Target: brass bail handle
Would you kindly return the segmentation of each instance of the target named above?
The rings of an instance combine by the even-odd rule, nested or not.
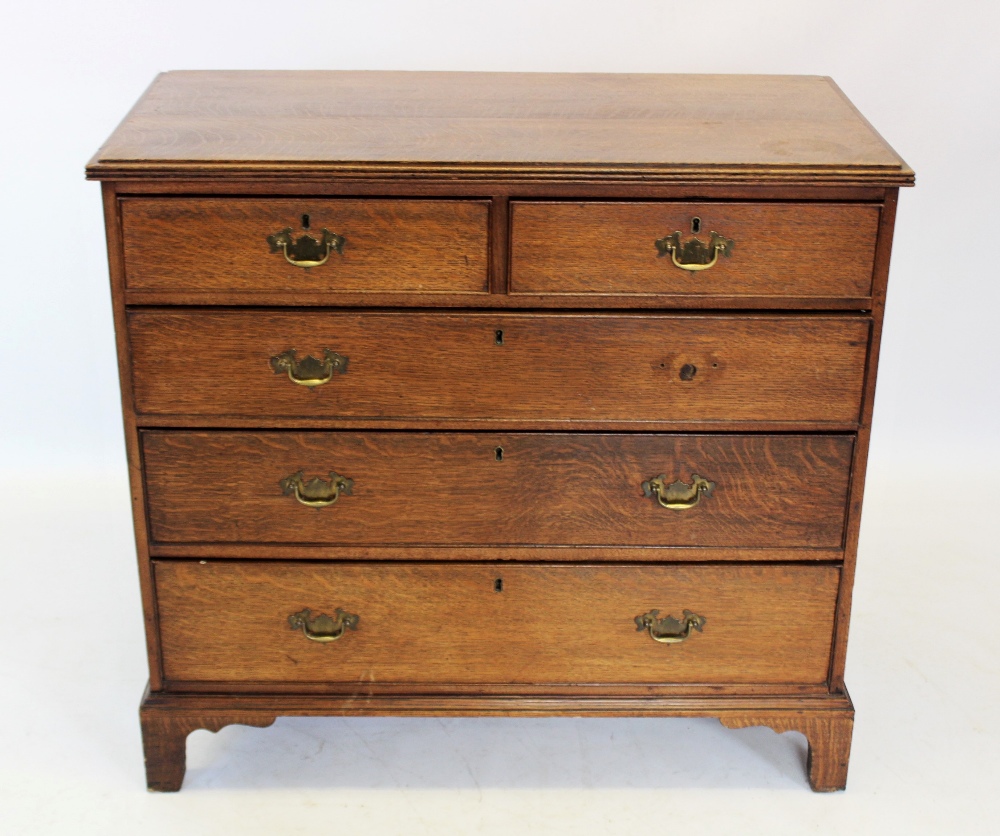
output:
[[[643,615],[634,617],[638,632],[647,630],[651,638],[659,643],[673,644],[680,643],[688,639],[692,634],[692,630],[702,632],[707,619],[688,610],[683,610],[683,618],[679,620],[669,614],[661,620],[658,610],[653,609]]]
[[[334,642],[344,636],[347,630],[358,630],[359,616],[355,614],[349,614],[340,608],[336,609],[334,617],[323,614],[313,615],[310,609],[306,608],[288,616],[288,621],[293,631],[301,630],[304,636],[311,641],[322,643]]]
[[[300,359],[296,358],[296,349],[290,349],[270,358],[270,365],[276,374],[286,374],[293,383],[311,388],[328,383],[336,373],[343,374],[347,372],[348,358],[330,350],[324,350],[322,361],[310,355]]]
[[[696,237],[682,244],[680,231],[676,231],[670,235],[657,240],[655,244],[659,257],[669,254],[673,263],[677,268],[691,272],[706,271],[716,264],[720,255],[730,257],[734,246],[734,241],[725,237],[714,231],[710,232],[710,239],[707,244]]]
[[[655,496],[660,506],[677,511],[683,511],[697,506],[703,496],[711,496],[716,483],[692,473],[692,484],[689,485],[679,480],[668,484],[666,475],[662,474],[641,484],[645,497]]]
[[[307,233],[294,240],[292,236],[292,229],[287,227],[279,232],[266,236],[271,253],[281,252],[288,263],[296,267],[303,268],[319,267],[326,263],[333,251],[342,254],[346,238],[323,228],[320,241]]]
[[[305,481],[303,470],[280,480],[279,485],[284,495],[293,495],[298,502],[312,508],[322,508],[335,504],[341,495],[352,495],[354,481],[330,471],[328,482],[318,477]]]

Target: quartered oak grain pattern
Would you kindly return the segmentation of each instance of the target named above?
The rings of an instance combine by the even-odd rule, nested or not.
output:
[[[368,565],[157,561],[155,568],[166,677],[179,680],[357,682],[360,695],[369,683],[642,683],[823,683],[827,678],[839,568],[829,566],[712,566],[684,567],[408,564]],[[317,644],[289,626],[288,616],[305,608],[332,615],[338,607],[359,617],[357,628],[334,642]],[[633,619],[653,609],[680,617],[685,608],[706,618],[704,630],[676,646],[655,642]]]
[[[880,206],[863,204],[679,202],[516,202],[511,203],[511,293],[516,294],[572,294],[688,296],[693,306],[700,297],[865,297],[870,295]],[[678,231],[682,242],[697,239],[707,244],[712,231],[734,241],[731,254],[704,271],[694,273],[680,269],[656,251],[655,241]]]
[[[201,292],[246,291],[287,293],[285,304],[294,304],[296,292],[331,292],[487,293],[488,286],[488,201],[295,198],[158,197],[122,199],[122,225],[128,289],[142,291]],[[290,227],[294,239],[306,234],[320,241],[324,228],[345,238],[341,253],[333,252],[324,265],[308,268],[292,266],[281,253],[272,253],[266,237]]]
[[[140,712],[150,788],[176,791],[184,778],[184,740],[192,729],[269,723],[279,715],[714,716],[733,728],[760,724],[807,735],[813,789],[843,788],[854,712],[842,676],[897,186],[913,184],[914,174],[829,79],[812,77],[320,72],[180,72],[161,75],[88,166],[88,178],[104,180],[109,259],[151,678]],[[353,494],[318,512],[257,489],[277,461],[319,477],[334,467],[357,479]],[[712,477],[716,492],[690,511],[670,512],[635,491],[633,469],[651,452],[664,462],[641,476]],[[653,241],[674,231],[703,237],[714,230],[736,241],[732,257],[693,277],[655,256]],[[267,250],[266,234],[305,228],[345,235],[345,249],[321,268],[297,269]],[[327,348],[350,358],[348,372],[311,391],[273,374],[268,359],[291,348],[319,356]],[[359,630],[323,647],[290,630],[287,615],[306,606],[329,613],[339,605],[360,615]],[[684,607],[707,616],[706,631],[677,646],[656,645],[631,619],[650,608],[677,615]],[[610,432],[716,434],[610,436]],[[616,536],[617,545],[579,545]]]
[[[712,546],[838,548],[842,543],[853,436],[749,436],[442,433],[327,433],[177,432],[145,431],[143,441],[151,531],[157,542],[330,544]],[[352,493],[321,509],[308,507],[283,494],[278,481],[299,471],[328,480],[330,470],[353,480]],[[661,475],[691,484],[694,472],[716,483],[713,492],[685,511],[668,510],[643,493],[641,483]]]
[[[321,418],[505,421],[642,421],[682,427],[687,423],[754,422],[855,424],[858,418],[869,329],[868,318],[843,316],[575,315],[570,314],[181,311],[131,310],[129,318],[137,412],[152,415],[201,415],[206,426],[224,426],[228,417]],[[326,349],[349,358],[347,372],[312,390],[272,371],[269,358],[291,349],[321,357]]]

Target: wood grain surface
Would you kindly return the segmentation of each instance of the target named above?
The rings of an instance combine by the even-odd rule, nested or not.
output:
[[[438,683],[821,683],[827,680],[839,568],[828,566],[608,566],[387,564],[371,565],[156,561],[155,576],[167,680],[322,682],[356,683],[359,694],[380,683],[402,682],[427,685]],[[359,616],[358,629],[327,645],[310,641],[289,625],[288,616],[305,608],[332,615],[337,607]],[[660,644],[636,628],[635,618],[653,609],[680,617],[685,608],[707,618],[703,631],[676,645]]]
[[[235,291],[284,292],[286,304],[294,304],[296,293],[334,292],[487,293],[489,206],[487,201],[342,199],[314,198],[278,199],[162,197],[122,199],[123,242],[128,289],[193,293]],[[346,239],[342,253],[332,253],[324,265],[305,269],[290,265],[281,253],[272,253],[266,238],[289,227],[294,238],[307,234],[320,241],[324,227]],[[308,231],[302,224],[308,215]]]
[[[844,787],[854,712],[842,679],[897,186],[913,184],[914,174],[829,79],[815,77],[351,72],[180,72],[161,75],[88,166],[88,177],[103,181],[118,352],[151,680],[140,711],[150,788],[176,791],[184,778],[184,739],[192,729],[267,723],[284,714],[717,716],[730,728],[759,724],[807,735],[813,789]],[[733,255],[697,276],[656,257],[652,242],[675,231],[705,239],[712,230],[735,240]],[[345,235],[345,249],[320,268],[298,269],[268,250],[265,235],[305,228]],[[311,391],[273,373],[268,360],[287,349],[318,356],[328,349],[349,357],[348,372]],[[309,477],[336,471],[355,479],[353,492],[328,509],[307,509],[280,491],[278,480],[300,469]],[[716,481],[714,493],[686,512],[667,511],[641,493],[640,482],[658,474],[689,481],[693,472]],[[290,629],[286,617],[304,607],[330,614],[338,606],[360,615],[359,630],[323,646]],[[678,645],[660,645],[635,628],[634,617],[649,610],[706,615],[705,631]]]
[[[374,421],[411,420],[526,421],[642,421],[666,427],[717,422],[857,423],[870,321],[864,317],[752,315],[576,315],[570,314],[203,311],[145,309],[128,313],[136,411],[144,415],[202,415],[203,426],[224,426],[228,418],[283,418],[293,427],[296,419],[348,418]],[[349,357],[347,372],[312,390],[273,372],[269,358],[290,349],[322,357],[325,349]],[[681,377],[686,366],[695,368],[691,380]]]
[[[864,297],[870,295],[880,206],[866,204],[679,202],[561,202],[519,201],[511,203],[511,294],[688,295],[692,306],[703,296],[784,297]],[[660,258],[654,242],[679,230],[682,243],[695,238],[707,244],[712,230],[734,241],[732,252],[706,271],[694,273],[677,268],[668,256]],[[692,220],[698,218],[699,233],[692,232]]]
[[[369,72],[182,72],[161,74],[90,163],[90,177],[177,176],[202,171],[260,178],[292,174],[321,177],[337,173],[413,176],[426,172],[456,176],[629,176],[640,179],[819,182],[896,185],[912,182],[913,172],[859,114],[830,79],[806,76]]]
[[[487,545],[569,545],[811,547],[841,547],[853,440],[850,436],[717,436],[520,434],[172,432],[148,431],[142,433],[151,534],[157,542]],[[310,508],[283,494],[278,481],[300,470],[328,481],[330,470],[354,480],[352,492],[324,509]],[[717,483],[694,507],[681,511],[662,508],[653,497],[643,496],[642,483],[663,474],[691,485],[694,472]]]

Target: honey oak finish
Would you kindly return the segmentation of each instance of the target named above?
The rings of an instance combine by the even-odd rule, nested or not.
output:
[[[650,295],[689,296],[694,307],[701,298],[719,295],[743,297],[766,305],[769,297],[862,297],[870,295],[879,208],[868,204],[739,203],[663,202],[628,203],[515,201],[511,203],[511,294],[550,294]],[[705,276],[676,269],[649,244],[676,230],[690,233],[693,218],[703,236],[718,229],[737,242],[738,257],[723,257]],[[844,252],[843,240],[852,240],[852,247]]]
[[[187,432],[146,430],[142,434],[151,543],[205,544],[280,543],[327,545],[326,556],[335,558],[343,546],[385,546],[385,558],[403,559],[394,546],[661,546],[841,549],[853,438],[848,435],[606,435],[602,434]],[[712,495],[684,514],[660,508],[654,498],[643,495],[642,483],[664,472],[679,474],[689,482],[691,473],[704,474],[716,483]],[[352,492],[327,509],[308,508],[282,492],[278,482],[300,470],[327,480],[331,470],[353,479]]]
[[[701,566],[559,565],[321,564],[158,561],[155,565],[167,688],[174,683],[326,683],[331,690],[359,694],[378,693],[383,684],[471,685],[481,694],[496,685],[563,685],[570,683],[655,686],[668,677],[673,684],[753,685],[772,684],[822,685],[826,681],[839,570],[831,566]],[[686,607],[707,618],[706,631],[667,650],[637,629],[634,618],[656,607],[678,614]],[[306,607],[330,613],[338,606],[359,617],[358,626],[335,645],[312,642],[288,627],[288,615]],[[768,653],[758,652],[762,635],[768,636]],[[261,636],[260,641],[247,646],[246,636]]]
[[[183,782],[186,734],[231,723],[265,726],[281,715],[715,716],[732,728],[761,724],[808,737],[810,784],[818,791],[844,788],[854,715],[842,678],[897,187],[913,184],[913,173],[828,79],[811,77],[419,73],[181,72],[161,75],[88,166],[88,177],[103,181],[113,303],[150,675],[140,711],[149,788],[173,792]],[[732,251],[700,274],[676,268],[653,244],[674,232],[705,241],[713,230],[735,241]],[[270,368],[271,357],[289,350],[321,357],[327,349],[348,357],[346,371],[315,387],[300,386]],[[296,268],[264,240],[287,227],[293,237],[330,230],[345,240],[321,267]],[[355,480],[329,507],[305,508],[278,483],[300,469],[308,480],[335,471]],[[662,473],[666,481],[710,478],[715,486],[683,510],[664,508],[640,484]],[[357,613],[357,623],[332,642],[311,642],[288,618],[307,606],[314,614]],[[635,618],[653,610],[680,618],[684,609],[707,619],[679,644],[657,643]],[[509,644],[495,627],[512,619],[525,629]]]
[[[276,426],[300,426],[306,421],[348,420],[376,426],[389,422],[441,425],[445,422],[529,426],[659,425],[663,429],[757,422],[789,428],[806,423],[853,429],[858,421],[870,324],[868,317],[701,316],[493,313],[218,311],[142,309],[128,313],[136,410],[151,424],[225,426],[235,417]],[[271,358],[291,349],[320,358],[327,349],[347,358],[347,371],[310,390],[271,370]],[[694,366],[690,379],[681,378],[682,368]]]
[[[122,227],[128,289],[190,293],[263,289],[292,296],[305,286],[315,291],[454,293],[486,293],[488,289],[488,202],[433,200],[310,200],[304,212],[302,200],[135,198],[122,201]],[[346,239],[341,251],[333,255],[335,270],[297,268],[259,244],[268,236],[288,227],[298,231],[305,219],[314,233],[326,228]]]

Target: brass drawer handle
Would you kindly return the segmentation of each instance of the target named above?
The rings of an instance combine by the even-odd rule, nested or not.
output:
[[[696,237],[682,244],[680,230],[655,242],[659,257],[670,254],[672,262],[677,268],[692,272],[707,270],[715,265],[720,254],[729,257],[734,246],[734,241],[723,236],[714,231],[710,232],[710,241],[706,244]]]
[[[635,617],[637,631],[648,630],[650,637],[657,642],[672,644],[682,642],[689,638],[693,629],[702,632],[707,619],[688,610],[683,610],[683,622],[669,615],[660,620],[659,611],[654,609],[643,615]]]
[[[296,359],[296,350],[292,349],[270,357],[270,365],[276,374],[287,373],[288,378],[294,383],[311,388],[329,382],[335,373],[345,374],[347,370],[348,358],[329,350],[324,350],[324,356],[321,361],[309,355],[302,359]]]
[[[654,496],[662,507],[678,511],[686,510],[695,507],[700,501],[702,495],[711,496],[716,484],[696,474],[692,474],[692,484],[689,485],[680,480],[667,484],[667,476],[661,475],[641,484],[642,489],[646,497]]]
[[[310,235],[305,234],[296,239],[292,239],[292,228],[285,228],[284,230],[266,237],[271,253],[281,252],[288,263],[296,267],[305,268],[317,267],[323,265],[334,251],[341,255],[346,239],[342,236],[325,229],[322,230],[322,238],[318,241]]]
[[[334,472],[329,473],[330,483],[318,477],[305,482],[303,470],[292,475],[280,480],[279,484],[284,495],[294,495],[297,501],[306,506],[316,508],[326,507],[335,503],[341,494],[352,495],[353,481]]]
[[[334,618],[324,614],[313,616],[310,609],[306,608],[289,616],[288,620],[292,630],[301,630],[304,636],[309,640],[322,643],[328,643],[340,639],[348,629],[357,630],[359,619],[358,615],[346,613],[343,609],[337,607]]]

